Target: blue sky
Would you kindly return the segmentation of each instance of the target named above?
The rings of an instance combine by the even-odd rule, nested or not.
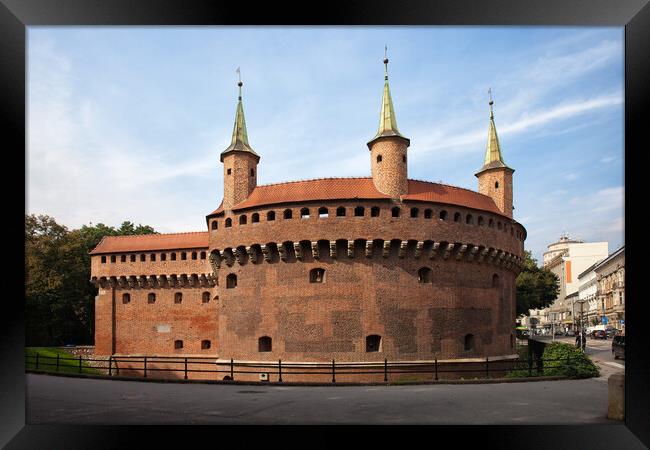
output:
[[[244,85],[244,106],[250,143],[260,157],[258,184],[325,177],[370,176],[370,160],[366,143],[377,131],[382,90],[384,44],[388,45],[390,83],[399,129],[410,141],[408,178],[439,182],[477,190],[476,171],[481,167],[486,145],[489,114],[487,88],[492,88],[496,126],[506,163],[514,169],[514,217],[528,229],[527,247],[540,262],[542,252],[564,232],[584,241],[608,241],[610,252],[624,244],[624,65],[623,28],[517,27],[28,27],[28,74],[27,213],[48,214],[72,229],[91,222],[117,225],[125,220],[151,225],[160,233],[205,230],[205,215],[217,208],[222,198],[222,168],[218,155],[230,142],[237,97],[236,68],[240,66]]]

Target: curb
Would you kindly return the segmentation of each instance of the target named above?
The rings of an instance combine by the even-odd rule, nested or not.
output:
[[[168,379],[136,377],[114,376],[86,374],[66,373],[61,373],[33,370],[29,369],[24,373],[63,377],[108,380],[162,383],[195,384],[236,385],[263,386],[303,386],[307,387],[334,386],[394,386],[417,385],[462,384],[493,384],[568,380],[572,379],[565,376],[530,377],[520,378],[502,378],[467,380],[455,380],[386,382],[357,383],[349,382],[324,383],[320,382],[272,382],[209,380],[200,380]]]

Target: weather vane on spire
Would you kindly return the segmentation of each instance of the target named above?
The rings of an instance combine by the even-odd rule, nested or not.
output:
[[[492,106],[494,102],[493,103],[491,91],[491,86],[488,90],[489,99],[490,113],[490,117],[493,118],[493,111]]]
[[[241,74],[239,66],[236,70],[237,75],[238,73],[238,78],[239,96],[239,100],[241,100],[242,99],[241,88],[243,84],[241,80]]]
[[[384,61],[385,67],[385,77],[386,81],[388,79],[387,70],[387,66],[389,61],[387,57],[387,45],[385,45],[385,57],[383,63]]]

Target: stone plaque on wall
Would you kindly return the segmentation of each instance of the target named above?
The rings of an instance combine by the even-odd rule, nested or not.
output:
[[[161,325],[157,325],[157,332],[162,333],[167,333],[171,332],[171,326],[168,324],[165,324]]]

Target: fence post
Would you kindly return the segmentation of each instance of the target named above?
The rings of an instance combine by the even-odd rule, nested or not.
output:
[[[282,382],[282,372],[281,359],[279,359],[279,382]]]
[[[384,367],[384,382],[386,382],[388,381],[387,374],[388,373],[387,368],[387,358],[385,358]]]
[[[60,354],[57,353],[56,368],[57,373],[59,371],[60,359]]]
[[[486,378],[490,378],[489,373],[489,357],[486,356]]]
[[[332,363],[332,383],[334,383],[336,382],[335,375],[335,361],[333,358]]]
[[[188,379],[187,370],[188,370],[187,363],[188,365],[187,357],[185,357],[184,360],[184,379],[186,380]]]
[[[438,381],[438,371],[437,358],[434,359],[435,375],[435,380]]]
[[[148,357],[144,356],[144,376],[146,379],[147,375],[147,358]]]
[[[120,360],[116,359],[116,375],[119,376],[119,371],[120,371],[118,363],[119,361]]]
[[[79,373],[82,373],[82,355],[79,355]]]
[[[112,355],[110,355],[109,358],[109,376],[112,376]],[[58,360],[57,362],[57,369],[58,367]]]
[[[38,369],[39,363],[39,354],[40,353],[36,352],[36,364],[35,369]]]
[[[231,380],[235,381],[234,380],[234,362],[232,357],[231,359],[230,366]]]

